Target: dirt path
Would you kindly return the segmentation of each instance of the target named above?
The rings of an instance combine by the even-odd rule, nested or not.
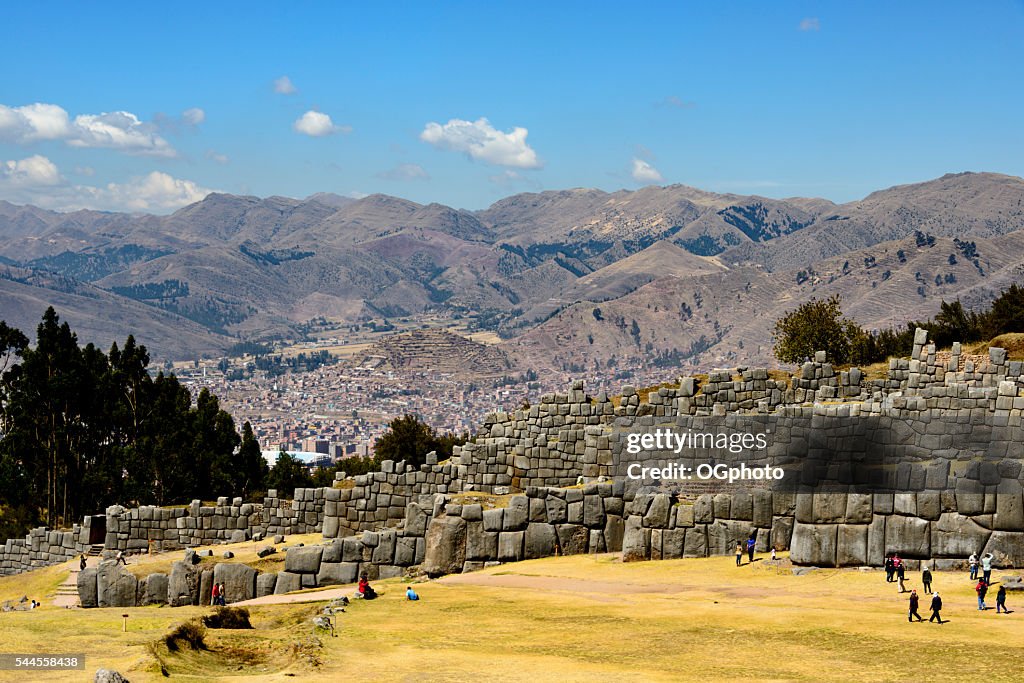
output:
[[[231,603],[234,606],[264,605],[327,601],[342,597],[351,597],[356,591],[355,583],[344,586],[337,586],[312,592],[272,595]]]

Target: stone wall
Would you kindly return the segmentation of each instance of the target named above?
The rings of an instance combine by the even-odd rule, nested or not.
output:
[[[466,570],[541,553],[621,551],[630,560],[731,553],[736,541],[754,537],[760,549],[791,547],[794,563],[828,566],[879,565],[887,551],[951,566],[972,552],[992,551],[1003,565],[1024,565],[1024,492],[1021,487],[1024,434],[1024,365],[1008,361],[1004,349],[990,349],[987,359],[966,358],[958,345],[941,355],[919,329],[910,359],[892,359],[887,378],[867,380],[858,368],[837,371],[821,352],[785,380],[763,368],[715,369],[706,378],[684,377],[643,397],[634,387],[624,386],[620,398],[586,395],[582,381],[572,383],[566,392],[544,395],[538,404],[487,417],[474,441],[456,449],[451,459],[415,467],[385,461],[380,471],[339,481],[329,489],[298,489],[290,502],[271,490],[261,507],[222,503],[215,508],[145,509],[108,514],[107,547],[143,551],[154,536],[166,544],[183,546],[230,540],[256,534],[321,532],[329,543],[319,552],[319,562],[294,560],[281,577],[257,579],[257,589],[279,591],[320,581],[341,579],[364,570],[375,576],[393,575],[419,565],[431,574]],[[625,428],[692,427],[707,419],[771,419],[780,453],[797,467],[818,466],[833,485],[815,491],[741,488],[705,482],[642,490],[621,476],[622,435]],[[886,490],[869,490],[843,479],[847,474],[833,462],[846,448],[875,438],[878,453],[894,462]],[[64,555],[66,539],[49,542],[26,561],[27,541],[8,542],[1,560],[5,571]],[[507,508],[478,511],[475,503],[459,508],[446,498],[454,493],[516,494]],[[833,433],[828,426],[830,418],[848,420]]]
[[[55,531],[40,527],[32,530],[25,538],[9,539],[0,548],[0,575],[8,575],[63,562],[88,550],[89,530],[76,524],[71,531]]]

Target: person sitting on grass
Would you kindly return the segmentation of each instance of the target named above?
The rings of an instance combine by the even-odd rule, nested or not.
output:
[[[407,600],[412,601],[417,601],[420,599],[417,593],[413,590],[411,586],[407,586],[406,596]]]
[[[362,572],[359,580],[357,592],[362,595],[363,599],[369,600],[374,599],[377,595],[373,588],[369,585],[368,576],[367,572]]]

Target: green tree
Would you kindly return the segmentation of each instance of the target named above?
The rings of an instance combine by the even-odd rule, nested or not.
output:
[[[426,462],[425,456],[432,451],[436,451],[440,460],[452,456],[452,447],[466,442],[466,436],[458,437],[448,434],[439,437],[433,429],[414,415],[407,415],[391,420],[388,431],[376,440],[374,449],[376,461],[380,462],[385,460],[404,461],[416,468]]]
[[[244,475],[240,495],[248,499],[255,493],[267,490],[266,482],[269,472],[269,468],[255,437],[250,423],[246,421],[243,426],[241,442],[236,457],[240,469]]]
[[[990,339],[1004,333],[1024,331],[1024,288],[1020,287],[1015,283],[994,300],[985,318],[984,326],[986,335]]]
[[[277,489],[280,496],[290,496],[295,488],[311,487],[312,481],[307,469],[302,462],[290,454],[282,450],[279,454],[274,466],[270,470],[268,477],[268,488]]]
[[[836,295],[824,300],[812,299],[786,314],[775,323],[774,330],[775,345],[773,354],[783,363],[798,363],[811,359],[816,351],[825,350],[831,362],[841,364],[850,360],[851,342],[861,334],[861,330],[853,321],[842,316],[840,298]]]

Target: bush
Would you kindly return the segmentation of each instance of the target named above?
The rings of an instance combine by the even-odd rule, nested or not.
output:
[[[192,650],[207,650],[205,642],[206,628],[198,619],[192,619],[179,625],[164,637],[164,641],[169,651],[176,652],[186,647]]]
[[[253,628],[250,621],[250,615],[247,609],[243,607],[235,607],[219,606],[213,614],[206,615],[202,619],[203,624],[207,627],[215,629],[249,629]]]
[[[851,343],[860,333],[860,328],[852,321],[842,316],[839,296],[834,296],[824,300],[812,299],[786,314],[775,323],[774,334],[776,343],[774,350],[775,357],[785,363],[798,363],[811,359],[818,350],[826,351],[831,362],[842,365],[850,359]]]

